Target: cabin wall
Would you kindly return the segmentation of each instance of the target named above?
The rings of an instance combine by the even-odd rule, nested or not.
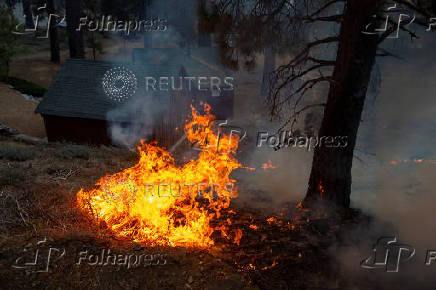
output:
[[[47,136],[49,142],[70,142],[80,144],[99,144],[110,145],[111,141],[107,129],[107,122],[103,120],[98,120],[55,116],[49,115],[43,115]]]

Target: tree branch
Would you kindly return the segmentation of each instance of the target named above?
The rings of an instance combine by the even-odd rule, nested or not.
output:
[[[387,57],[385,56],[390,56],[400,60],[406,60],[402,57],[397,55],[387,51],[388,50],[386,50],[382,48],[378,48],[378,49],[380,52],[381,53],[377,53],[376,56]]]
[[[313,13],[309,16],[311,18],[319,14],[329,7],[330,6],[336,3],[341,2],[346,2],[343,0],[334,0],[330,1]]]
[[[314,17],[304,17],[300,19],[307,22],[310,23],[318,21],[327,22],[334,22],[341,23],[343,20],[343,14],[338,14],[340,15],[323,16],[312,18]]]

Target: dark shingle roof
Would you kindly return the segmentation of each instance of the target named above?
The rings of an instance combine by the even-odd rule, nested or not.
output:
[[[122,66],[132,71],[136,76],[138,89],[132,98],[150,97],[150,93],[144,93],[146,76],[152,76],[157,78],[161,76],[178,76],[182,68],[178,65],[134,65],[127,63],[121,63],[73,59],[69,59],[64,64],[36,109],[35,112],[40,114],[67,117],[72,117],[102,120],[107,120],[107,113],[121,105],[121,104],[112,100],[104,93],[102,85],[102,80],[106,72],[111,69],[117,67]],[[155,91],[152,96],[159,96],[163,103],[169,96],[169,92],[161,92]]]
[[[176,48],[149,48],[145,49],[141,48],[134,48],[132,51],[132,56],[134,64],[158,64],[165,65],[170,64],[184,67],[189,76],[199,76],[210,77],[214,76],[221,77],[232,76],[233,72],[223,66],[219,62],[219,57],[217,49],[213,48],[190,48],[190,54],[187,54],[186,49]]]

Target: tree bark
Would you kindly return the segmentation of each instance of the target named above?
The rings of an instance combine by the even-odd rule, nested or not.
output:
[[[265,98],[266,97],[268,96],[270,90],[271,82],[271,75],[274,71],[276,66],[275,58],[275,54],[274,50],[270,47],[265,48],[264,60],[263,77],[261,91],[261,97]]]
[[[33,16],[31,6],[31,0],[22,0],[23,11],[25,16],[25,27],[29,29],[33,29],[35,25],[33,20]]]
[[[58,39],[57,24],[56,17],[52,16],[50,20],[49,34],[50,42],[51,57],[51,61],[55,63],[59,63],[60,61],[60,51]],[[56,11],[55,7],[54,0],[47,0],[47,9],[48,15],[55,15]]]
[[[340,31],[336,65],[333,74],[333,80],[331,84],[322,122],[319,132],[319,137],[328,136],[346,136],[348,145],[344,148],[330,148],[322,144],[315,149],[307,194],[303,203],[305,207],[315,207],[322,205],[332,208],[336,207],[346,209],[350,206],[351,183],[351,173],[354,150],[360,121],[371,73],[375,60],[379,37],[375,35],[367,35],[360,33],[371,20],[371,16],[377,11],[377,0],[348,0],[344,13],[344,19],[341,26]]]
[[[84,52],[84,44],[83,31],[78,30],[82,13],[82,9],[81,0],[66,0],[66,12],[67,30],[69,42],[70,58],[84,58],[85,53]]]

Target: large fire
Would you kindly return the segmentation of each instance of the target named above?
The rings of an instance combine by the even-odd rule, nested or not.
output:
[[[97,221],[105,223],[115,236],[154,246],[177,246],[206,248],[215,244],[211,234],[217,231],[224,237],[238,243],[242,235],[240,230],[229,232],[230,220],[219,219],[222,210],[229,207],[231,199],[237,197],[237,191],[234,180],[229,177],[232,171],[242,166],[234,156],[238,147],[238,139],[222,133],[214,133],[212,126],[215,118],[210,112],[210,106],[204,104],[205,113],[201,114],[192,106],[192,119],[186,123],[184,129],[188,140],[200,149],[197,159],[193,159],[181,166],[177,166],[174,159],[169,152],[153,143],[142,142],[138,148],[140,155],[139,161],[134,167],[126,169],[118,173],[101,178],[96,184],[95,188],[88,191],[81,189],[77,194],[78,206]]]

